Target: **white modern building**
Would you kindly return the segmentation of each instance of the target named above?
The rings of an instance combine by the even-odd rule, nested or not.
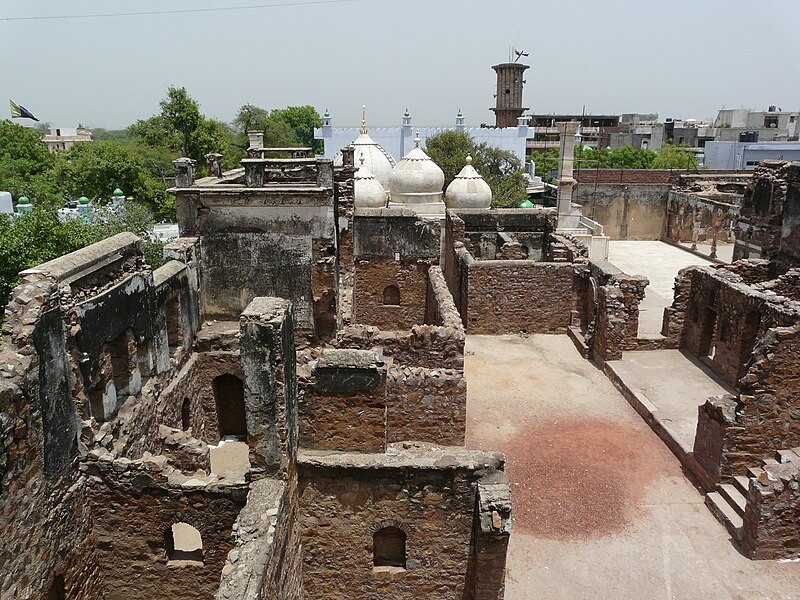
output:
[[[705,146],[704,166],[711,170],[752,170],[760,162],[766,160],[777,160],[800,161],[800,142],[747,142],[725,141],[708,141]]]
[[[91,131],[80,125],[77,127],[51,127],[49,133],[43,137],[43,141],[50,152],[68,150],[76,143],[93,142],[94,140]]]
[[[327,110],[323,116],[323,124],[321,128],[315,128],[315,138],[324,142],[324,158],[335,159],[340,153],[341,149],[355,143],[357,147],[355,155],[356,165],[358,165],[360,150],[365,150],[365,146],[376,145],[384,150],[389,156],[393,166],[415,147],[414,137],[418,131],[422,146],[428,138],[448,130],[459,130],[469,134],[476,144],[483,143],[509,151],[519,158],[521,165],[525,163],[527,137],[533,134],[526,117],[518,118],[518,126],[505,128],[487,127],[466,127],[464,115],[459,110],[453,126],[439,126],[413,127],[411,114],[406,110],[402,118],[402,125],[395,127],[386,127],[368,128],[369,143],[363,136],[367,134],[364,118],[361,127],[333,127],[331,114]],[[367,157],[366,166],[375,177],[384,184],[381,169],[376,170]]]

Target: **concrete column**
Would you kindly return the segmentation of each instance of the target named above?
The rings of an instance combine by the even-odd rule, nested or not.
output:
[[[559,131],[560,141],[559,168],[557,181],[558,187],[557,197],[558,201],[558,228],[578,226],[573,217],[571,204],[572,200],[573,189],[576,182],[573,177],[574,161],[574,139],[579,123],[572,121],[555,124]]]

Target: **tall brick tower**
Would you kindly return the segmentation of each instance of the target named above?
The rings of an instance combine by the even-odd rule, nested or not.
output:
[[[518,63],[504,63],[495,65],[491,67],[496,71],[497,75],[496,108],[490,109],[496,114],[496,127],[512,127],[517,125],[517,120],[528,107],[523,107],[523,73],[530,66]]]

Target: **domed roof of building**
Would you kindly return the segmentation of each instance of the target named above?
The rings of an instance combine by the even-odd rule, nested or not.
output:
[[[446,207],[442,199],[442,189],[444,182],[444,173],[419,146],[420,140],[418,131],[415,140],[415,147],[401,159],[393,169],[389,177],[390,197],[389,208],[400,206],[412,209],[420,216],[429,217],[440,217],[444,215]]]
[[[380,182],[372,174],[364,164],[365,160],[363,156],[358,158],[360,166],[354,177],[354,203],[355,207],[374,207],[381,208],[386,206],[387,200],[387,194]]]
[[[364,164],[371,173],[381,184],[385,190],[389,190],[389,176],[395,164],[393,157],[382,147],[373,140],[368,134],[366,123],[365,112],[363,113],[359,137],[351,144],[354,146],[354,156],[357,159],[362,156],[364,157]]]
[[[472,165],[472,156],[467,156],[465,166],[456,176],[447,189],[445,195],[445,202],[448,208],[491,208],[492,192],[488,184]]]
[[[416,195],[438,195],[440,200],[444,183],[444,173],[419,146],[420,140],[418,133],[415,142],[415,147],[403,157],[392,170],[389,180],[389,184],[393,202],[397,203],[405,201],[401,198]],[[412,199],[409,203],[415,203]]]

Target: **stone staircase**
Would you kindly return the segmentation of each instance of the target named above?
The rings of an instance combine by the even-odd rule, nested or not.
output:
[[[725,526],[732,537],[737,541],[741,541],[743,520],[746,503],[746,497],[749,481],[748,476],[735,476],[732,483],[718,484],[716,492],[710,492],[706,495],[705,503],[717,519]],[[749,476],[757,476],[756,472],[762,469],[748,469]]]

